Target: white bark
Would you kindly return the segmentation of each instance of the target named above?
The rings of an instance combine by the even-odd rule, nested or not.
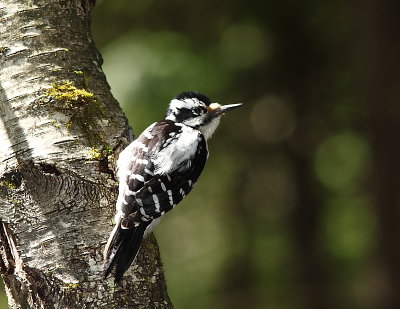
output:
[[[157,246],[153,237],[143,245],[137,264],[126,276],[120,287],[114,287],[111,281],[101,280],[102,250],[111,230],[116,196],[112,167],[111,155],[115,156],[132,136],[124,116],[110,92],[101,68],[101,58],[93,44],[89,30],[90,1],[54,0],[3,0],[0,4],[0,109],[0,238],[2,242],[0,250],[0,268],[7,290],[11,308],[170,308]],[[66,84],[68,80],[76,93],[87,91],[93,98],[84,95],[72,103],[73,107],[60,109],[66,103],[48,90]]]

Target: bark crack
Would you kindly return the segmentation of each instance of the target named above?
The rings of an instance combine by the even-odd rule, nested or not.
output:
[[[0,254],[1,254],[0,267],[1,273],[5,274],[6,275],[11,274],[14,272],[15,266],[15,262],[11,246],[10,248],[9,239],[9,234],[7,231],[8,227],[6,223],[0,221],[0,237],[1,241]]]

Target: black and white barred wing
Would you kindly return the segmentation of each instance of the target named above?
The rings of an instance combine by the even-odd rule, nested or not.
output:
[[[154,177],[154,167],[149,156],[150,149],[154,149],[158,147],[158,143],[152,134],[153,129],[157,127],[159,123],[154,123],[149,127],[133,142],[120,154],[117,164],[118,168],[119,188],[119,193],[117,205],[116,223],[120,217],[126,217],[138,210],[138,206],[135,199],[135,193],[144,187],[144,184],[149,181]]]
[[[140,217],[144,222],[160,217],[175,206],[189,193],[202,171],[208,156],[207,147],[204,138],[198,131],[186,126],[170,121],[161,121],[151,126],[140,135],[138,139],[121,154],[120,159],[125,166],[120,165],[119,173],[120,181],[120,194],[118,204],[121,216],[126,218],[133,213],[137,212],[134,216],[135,220]]]
[[[144,221],[155,219],[163,215],[174,207],[190,192],[202,171],[206,162],[208,153],[206,143],[202,135],[197,130],[168,121],[159,124],[160,128],[156,127],[152,130],[160,141],[153,150],[149,152],[150,156],[149,162],[152,168],[153,176],[150,180],[146,181],[143,186],[135,195],[135,200],[138,206],[141,217]]]

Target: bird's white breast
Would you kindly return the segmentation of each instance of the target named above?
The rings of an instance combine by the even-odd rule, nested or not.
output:
[[[191,159],[195,156],[198,144],[201,138],[199,131],[192,128],[182,124],[177,123],[176,125],[181,127],[181,132],[177,134],[176,138],[173,142],[169,143],[166,147],[161,149],[156,158],[152,159],[155,166],[155,174],[166,174],[174,170],[178,166],[182,163]]]

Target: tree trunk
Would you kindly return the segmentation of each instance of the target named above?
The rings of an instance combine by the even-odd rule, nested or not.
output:
[[[399,265],[400,255],[400,228],[399,223],[400,217],[399,206],[400,196],[399,192],[400,148],[397,138],[400,133],[400,115],[398,107],[398,82],[400,78],[398,68],[398,53],[399,47],[397,30],[399,26],[398,17],[399,5],[398,1],[388,0],[370,0],[360,2],[364,18],[364,36],[363,47],[364,57],[363,62],[365,81],[365,97],[368,104],[370,117],[367,121],[367,126],[370,132],[372,153],[371,176],[371,192],[376,209],[378,229],[377,261],[379,272],[379,280],[374,292],[380,309],[389,309],[400,308],[400,269]]]
[[[172,307],[168,297],[157,245],[153,236],[144,242],[136,263],[126,274],[120,286],[114,286],[112,279],[104,281],[101,277],[103,259],[102,252],[112,226],[117,183],[114,178],[113,163],[118,153],[133,137],[121,110],[111,93],[101,69],[102,60],[92,41],[89,24],[93,0],[49,0],[43,1],[3,0],[0,5],[1,32],[0,37],[0,116],[0,231],[1,247],[0,270],[5,283],[11,308],[168,308]]]

